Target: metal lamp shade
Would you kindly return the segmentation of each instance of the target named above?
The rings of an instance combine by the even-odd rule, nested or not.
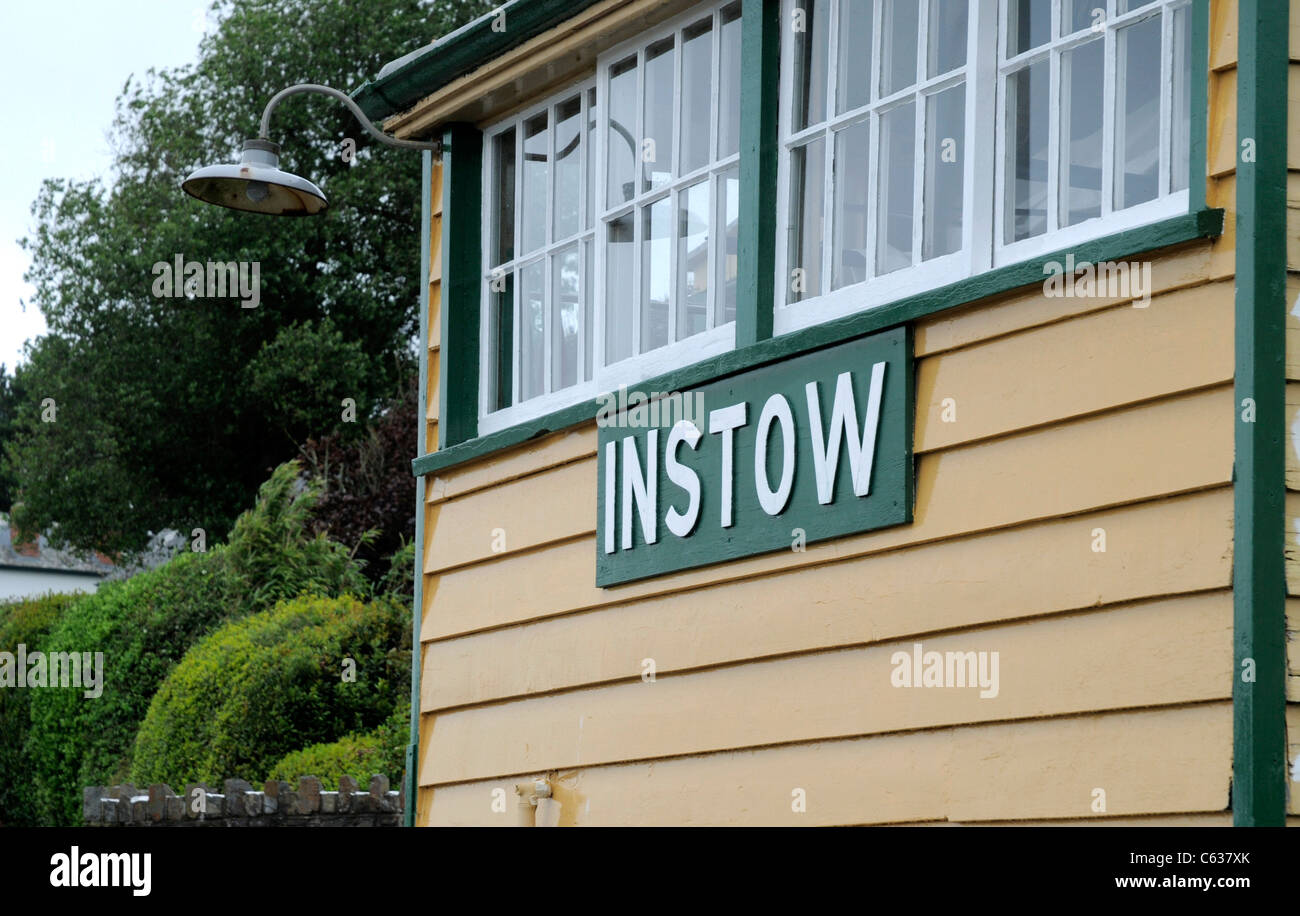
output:
[[[304,216],[316,214],[326,209],[329,204],[322,192],[310,181],[278,169],[280,145],[267,140],[256,139],[244,142],[241,163],[203,167],[189,175],[181,185],[185,192],[202,201],[237,210],[275,215]]]

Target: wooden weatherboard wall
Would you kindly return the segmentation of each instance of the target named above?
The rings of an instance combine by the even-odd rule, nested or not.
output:
[[[598,415],[597,584],[604,586],[777,550],[801,549],[808,544],[909,521],[912,513],[913,466],[911,449],[913,386],[910,334],[903,327],[770,365],[619,412],[612,397],[606,415]]]

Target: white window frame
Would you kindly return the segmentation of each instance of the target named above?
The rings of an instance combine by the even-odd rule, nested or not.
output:
[[[1060,227],[1060,129],[1061,53],[1098,38],[1098,33],[1086,29],[1059,38],[1063,0],[1052,0],[1051,37],[1047,43],[1007,59],[1007,0],[1000,0],[997,45],[998,68],[996,141],[998,152],[993,230],[995,267],[1026,260],[1097,238],[1187,212],[1190,200],[1188,189],[1168,193],[1171,164],[1172,136],[1171,125],[1173,77],[1171,59],[1174,11],[1187,6],[1191,26],[1191,0],[1161,0],[1117,16],[1117,0],[1089,0],[1107,9],[1103,26],[1104,58],[1101,214],[1069,227]],[[1117,30],[1161,14],[1160,142],[1158,179],[1159,195],[1150,201],[1115,211],[1113,195],[1114,170]],[[1007,119],[1006,107],[1003,103],[1007,74],[1044,59],[1050,60],[1047,201],[1047,230],[1042,234],[1010,243],[1004,241],[1007,157],[1004,142]]]
[[[515,113],[484,131],[481,174],[482,192],[487,209],[495,208],[495,139],[511,129],[515,129],[514,234],[514,256],[502,265],[491,265],[495,223],[491,217],[481,220],[482,275],[480,279],[480,371],[495,365],[500,355],[493,351],[497,344],[490,334],[495,294],[491,285],[499,270],[514,274],[511,318],[513,325],[510,406],[492,411],[495,379],[480,378],[479,393],[480,435],[550,411],[578,399],[570,393],[591,388],[592,380],[584,380],[563,389],[552,390],[553,285],[552,268],[553,256],[576,244],[581,258],[584,244],[595,244],[596,219],[588,220],[585,196],[580,203],[579,231],[559,239],[554,238],[555,126],[554,107],[578,95],[584,143],[590,115],[589,91],[595,87],[595,80],[589,77]],[[524,124],[541,113],[548,113],[548,179],[546,191],[546,242],[526,254],[521,252]],[[544,265],[544,383],[545,393],[518,404],[522,383],[522,349],[518,335],[521,324],[523,301],[522,271],[540,260]],[[587,165],[589,158],[585,150],[579,164],[581,189],[588,187]],[[579,336],[579,376],[585,375],[585,333]],[[541,412],[514,418],[520,407],[543,404]],[[584,263],[583,296],[596,289]],[[497,418],[506,420],[497,427]]]
[[[1107,9],[1103,163],[1107,177],[1112,173],[1115,87],[1115,30],[1159,13],[1163,14],[1159,198],[1117,212],[1110,207],[1111,179],[1105,179],[1103,215],[1061,229],[1055,225],[1059,194],[1055,181],[1059,165],[1059,104],[1050,105],[1049,150],[1051,221],[1046,233],[1009,244],[1001,244],[1006,163],[1004,94],[1006,73],[1033,59],[1052,56],[1049,98],[1059,97],[1059,53],[1096,36],[1085,31],[1057,39],[1063,0],[1052,0],[1051,41],[1031,51],[1005,61],[1008,0],[971,0],[968,16],[962,246],[959,251],[878,276],[830,291],[833,250],[833,167],[835,127],[870,118],[867,239],[868,266],[874,269],[876,255],[880,115],[896,102],[920,98],[955,81],[951,74],[927,79],[882,99],[878,97],[884,3],[873,4],[871,98],[869,104],[840,115],[834,112],[838,57],[836,45],[840,3],[831,0],[827,55],[826,116],[821,123],[798,132],[792,131],[795,36],[792,29],[782,29],[775,283],[774,334],[783,334],[863,311],[981,274],[994,268],[1027,260],[1093,239],[1188,212],[1189,190],[1168,193],[1171,150],[1172,63],[1172,12],[1191,0],[1162,0],[1117,17],[1115,0],[1096,0]],[[788,304],[791,214],[791,150],[815,134],[825,137],[821,294]],[[923,174],[915,178],[913,214],[914,257],[923,228]],[[927,43],[924,16],[918,31],[918,68],[924,73]],[[783,0],[783,22],[790,23],[795,7],[804,7],[806,0]],[[918,117],[916,150],[924,151],[923,116]],[[986,137],[994,124],[992,141],[979,142],[981,126]]]
[[[637,53],[637,96],[639,113],[644,106],[644,49],[712,15],[712,79],[714,87],[720,86],[720,12],[735,0],[714,0],[697,6],[598,55],[596,77],[577,82],[485,130],[482,177],[485,202],[491,207],[492,139],[512,126],[517,126],[517,143],[522,146],[522,124],[530,117],[580,91],[584,93],[583,111],[587,112],[586,89],[596,87],[595,176],[584,175],[584,182],[594,181],[594,278],[587,277],[593,296],[592,323],[592,379],[497,410],[489,403],[490,385],[480,384],[479,435],[487,435],[617,390],[621,386],[632,388],[650,378],[735,349],[735,321],[719,325],[719,253],[725,226],[716,225],[722,174],[739,165],[739,152],[715,160],[719,139],[718,92],[713,93],[710,130],[710,162],[689,174],[675,177],[661,189],[640,191],[641,164],[637,158],[637,191],[632,200],[606,207],[609,67]],[[643,223],[640,215],[649,204],[666,196],[675,202],[680,192],[702,180],[709,182],[709,239],[708,330],[675,342],[678,310],[677,243],[671,245],[670,343],[605,366],[606,254],[609,221],[633,211],[635,228],[633,346],[637,350],[641,331],[640,303]],[[673,156],[674,172],[680,159],[681,129],[681,43],[679,34],[674,53]],[[482,285],[480,367],[492,366],[489,335],[491,292],[485,280]],[[483,220],[483,253],[490,251],[491,220]],[[550,328],[550,248],[547,249],[547,321]],[[515,314],[520,307],[521,283],[515,282]],[[520,345],[515,340],[511,357],[518,367]],[[509,263],[523,265],[539,255],[535,253]],[[516,206],[523,175],[516,173]],[[521,230],[520,214],[516,209],[516,240]],[[517,368],[511,378],[517,392],[519,381]],[[484,276],[490,278],[491,268],[484,263]],[[635,133],[639,138],[643,131],[639,122]],[[585,228],[576,238],[588,238]],[[572,242],[558,243],[556,251]],[[675,205],[670,218],[676,224]]]

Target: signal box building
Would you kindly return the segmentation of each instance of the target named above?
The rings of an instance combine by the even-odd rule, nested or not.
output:
[[[407,771],[417,825],[1278,824],[1300,820],[1300,660],[1297,656],[1300,382],[1299,135],[1287,112],[1300,96],[1300,9],[1261,0],[518,0],[391,63],[354,96],[390,133],[442,142],[424,161],[422,375],[413,736]]]

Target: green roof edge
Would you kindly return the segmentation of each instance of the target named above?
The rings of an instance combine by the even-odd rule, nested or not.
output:
[[[511,0],[502,6],[437,40],[392,72],[365,83],[351,95],[370,120],[378,121],[409,108],[421,99],[496,57],[582,12],[601,0]]]

